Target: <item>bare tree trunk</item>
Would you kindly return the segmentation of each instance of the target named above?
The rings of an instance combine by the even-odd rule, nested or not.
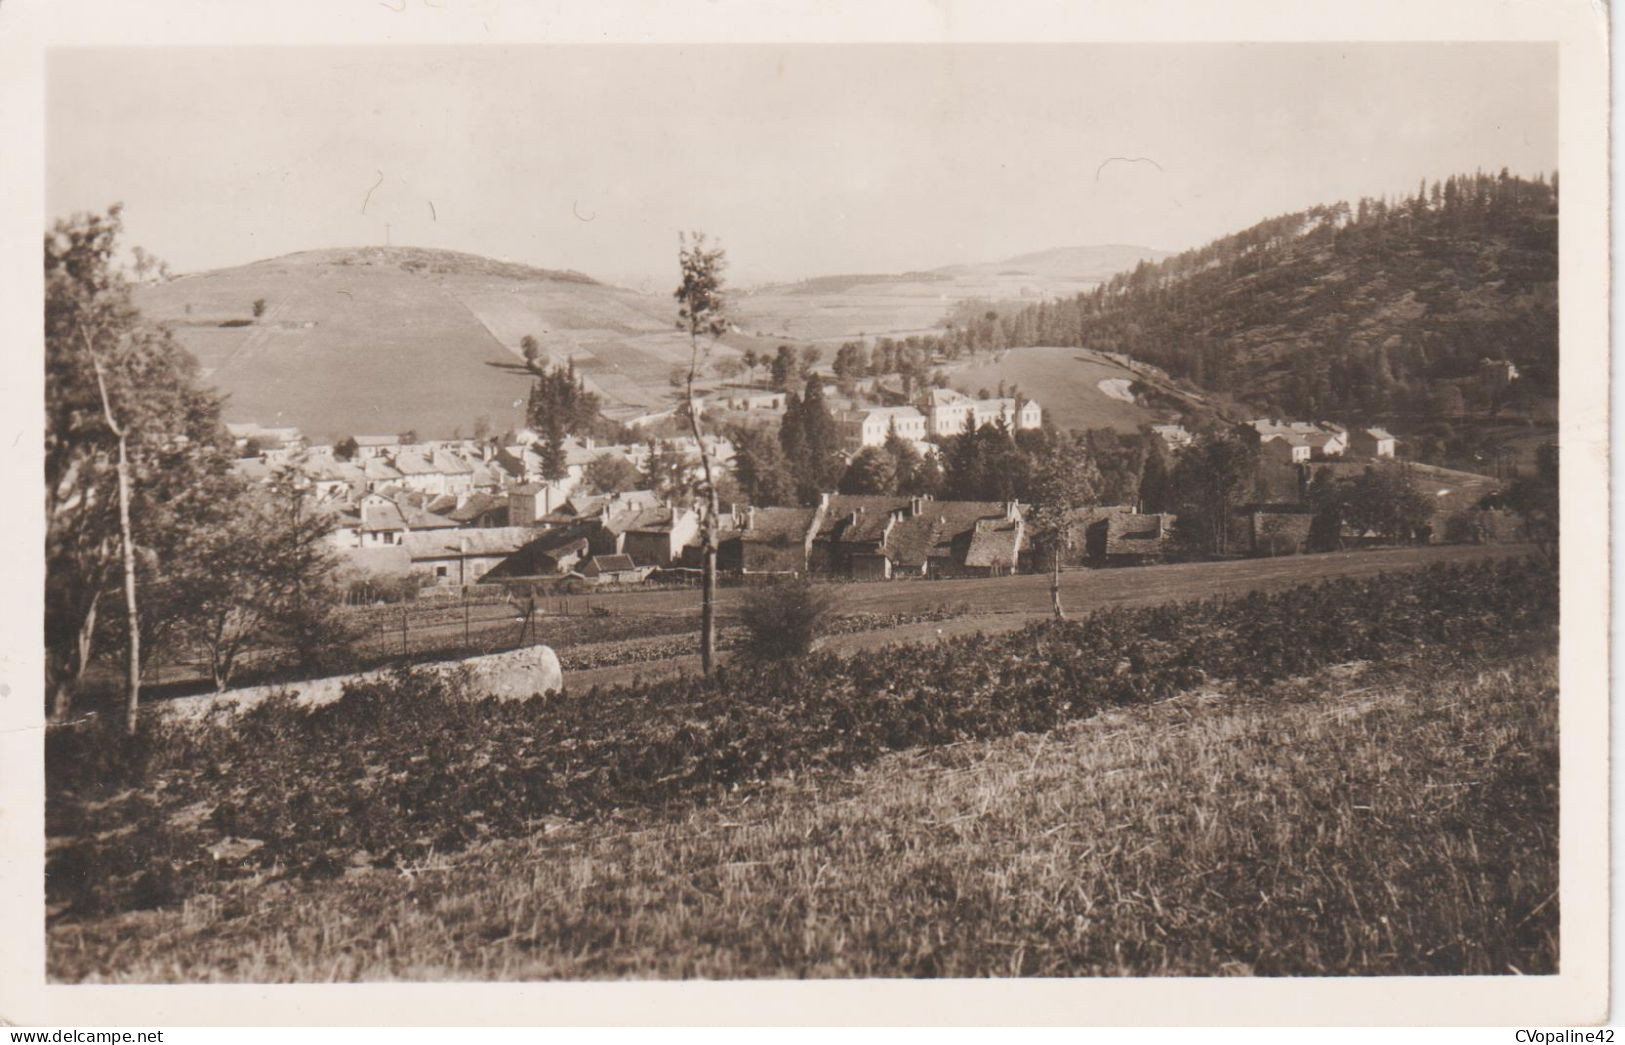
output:
[[[118,457],[117,468],[121,538],[128,634],[128,665],[125,701],[125,731],[132,736],[137,731],[140,699],[140,626],[137,602],[136,570],[130,510],[131,492],[126,430],[115,420],[106,388],[101,362],[87,333],[81,326],[79,333],[93,364],[106,421],[118,440]]]
[[[700,654],[703,674],[708,675],[712,672],[715,655],[715,613],[717,558],[717,520],[719,505],[713,474],[710,452],[703,442],[699,421],[699,413],[694,394],[694,385],[699,359],[698,339],[691,330],[691,365],[688,373],[686,389],[690,427],[700,455],[707,494],[707,514],[702,529],[703,575]]]
[[[1055,619],[1064,621],[1065,617],[1060,594],[1060,556],[1058,548],[1052,552],[1052,567],[1051,588],[1052,606]]]
[[[75,659],[71,664],[62,666],[52,684],[52,720],[59,723],[67,721],[72,711],[72,703],[76,685],[86,669],[90,659],[95,628],[98,617],[100,598],[99,594],[93,597],[81,621],[76,639]]]
[[[130,486],[126,433],[119,428],[119,457],[118,462],[119,504],[124,570],[124,587],[128,634],[128,669],[125,708],[125,732],[132,736],[137,732],[140,696],[140,621],[137,603],[136,570],[130,514]],[[102,394],[106,405],[105,389]]]

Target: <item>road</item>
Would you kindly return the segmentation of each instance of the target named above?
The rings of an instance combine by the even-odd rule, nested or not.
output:
[[[1220,595],[1275,590],[1331,577],[1361,577],[1444,562],[1468,562],[1530,553],[1529,545],[1441,545],[1208,563],[1196,563],[1068,572],[1062,576],[1062,601],[1067,611],[1075,615],[1110,606],[1144,606]],[[955,619],[832,637],[827,648],[846,653],[893,642],[933,640],[977,632],[994,633],[1011,630],[1050,614],[1049,575],[1026,574],[1002,578],[856,583],[841,587],[837,613],[894,613],[927,610],[943,604],[970,603],[974,612]],[[697,655],[569,673],[566,682],[575,693],[596,685],[666,677],[700,669]],[[624,614],[694,613],[699,603],[698,591],[667,591],[594,596],[594,603]],[[736,619],[743,591],[736,588],[719,591],[720,617]]]

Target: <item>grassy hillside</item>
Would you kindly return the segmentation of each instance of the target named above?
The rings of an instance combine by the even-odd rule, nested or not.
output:
[[[1028,254],[998,262],[952,265],[928,271],[886,275],[831,275],[761,288],[739,299],[740,328],[765,336],[815,340],[844,340],[852,337],[925,333],[937,329],[956,304],[965,301],[1013,301],[1077,294],[1144,260],[1156,260],[1167,253],[1137,246],[1108,245],[1060,248]]]
[[[1018,388],[1022,394],[1040,402],[1048,419],[1063,429],[1111,428],[1123,433],[1134,433],[1143,425],[1177,419],[1185,409],[1200,408],[1200,400],[1172,388],[1166,383],[1092,350],[1050,346],[1013,348],[947,371],[951,386],[973,396],[985,389],[996,394],[1001,384],[1008,390]],[[1153,400],[1130,390],[1137,383],[1154,387],[1161,393]]]
[[[46,882],[56,976],[169,976],[196,951],[131,965],[131,939],[165,940],[136,927],[174,916],[217,923],[219,940],[254,906],[251,922],[283,938],[316,890],[452,868],[445,857],[554,828],[584,831],[583,841],[749,794],[766,799],[788,783],[837,780],[903,750],[941,748],[1051,730],[1185,694],[1249,698],[1344,663],[1398,665],[1396,679],[1464,660],[1475,674],[1494,658],[1549,653],[1555,645],[1556,583],[1549,568],[1531,559],[1388,575],[1154,609],[1114,609],[997,636],[967,635],[930,645],[893,645],[854,653],[525,702],[476,701],[457,676],[403,675],[349,685],[338,701],[314,708],[272,699],[240,714],[187,722],[148,718],[134,739],[89,724],[49,734]],[[1497,956],[1538,968],[1540,947],[1524,952],[1516,933],[1540,910],[1552,766],[1538,728],[1495,728],[1495,719],[1455,721],[1420,696],[1450,690],[1444,679],[1422,678],[1410,703],[1422,710],[1414,739],[1373,718],[1322,743],[1311,729],[1282,733],[1287,700],[1275,697],[1256,746],[1235,768],[1196,765],[1200,778],[1164,783],[1173,765],[1155,763],[1120,803],[1157,814],[1132,831],[1159,860],[1098,868],[1083,850],[1065,872],[1176,901],[1165,909],[1148,900],[1165,940],[1201,902],[1234,936],[1212,959],[1258,961],[1260,971],[1398,969],[1392,950],[1415,971],[1486,971],[1474,950],[1422,962],[1464,931]],[[1161,815],[1214,791],[1246,800],[1233,826],[1206,837]],[[1362,924],[1377,882],[1412,890],[1411,878],[1429,888],[1430,908],[1378,925]],[[939,947],[957,915],[996,922],[1013,908],[973,892],[968,907],[924,908],[923,937]],[[617,864],[632,874],[625,906],[563,907],[565,920],[630,919],[644,896],[684,884],[640,878],[635,865]],[[1008,945],[1040,951],[1052,937],[1041,918],[1066,896],[1024,886],[1013,899],[1039,919]],[[1067,813],[1041,832],[990,835],[983,846],[1018,864],[1076,817]],[[881,953],[895,975],[925,975],[974,965],[933,965],[907,951]],[[460,883],[436,877],[443,910],[459,927],[468,916]],[[1492,883],[1471,875],[1450,906],[1439,899],[1441,876],[1491,867]],[[1324,880],[1327,849],[1369,852],[1368,863],[1331,862],[1355,880]],[[929,898],[947,903],[964,890],[945,866]],[[1536,723],[1549,692],[1511,687]],[[761,883],[763,903],[793,900],[795,887]],[[1238,903],[1263,888],[1263,905],[1237,920]],[[1207,751],[1249,746],[1221,730]],[[1095,826],[1072,839],[1104,842],[1109,832]],[[1105,971],[1086,953],[1071,971]],[[1085,920],[1101,892],[1077,896]],[[778,929],[771,919],[730,947]],[[862,859],[901,857],[889,844]],[[891,917],[873,895],[872,923]],[[569,895],[529,881],[536,896]],[[1440,779],[1450,788],[1434,795],[1420,785]],[[1279,937],[1256,930],[1279,917]],[[548,929],[526,944],[545,951]],[[1464,825],[1468,849],[1453,844]]]
[[[1557,388],[1557,181],[1520,179],[1504,174],[1454,177],[1419,189],[1415,197],[1329,204],[1267,220],[1201,248],[1125,271],[1087,293],[1006,316],[1011,344],[1075,344],[1129,353],[1207,388],[1234,393],[1295,416],[1449,418],[1496,409],[1527,417],[1542,417]],[[1523,377],[1502,395],[1483,387],[1478,366],[1485,357],[1515,362]]]
[[[357,863],[329,881],[232,881],[186,905],[54,925],[48,936],[53,979],[114,982],[743,977],[1542,974],[1557,971],[1556,663],[1538,656],[1443,665],[1422,656],[1382,669],[1351,664],[1265,687],[1205,686],[1153,705],[1120,709],[1052,730],[898,753],[854,772],[789,777],[684,813],[623,816],[600,825],[541,820],[529,836],[379,871]]]
[[[606,401],[606,414],[624,416],[665,403],[671,366],[687,360],[688,344],[676,333],[670,300],[595,283],[578,273],[537,269],[454,252],[402,247],[312,251],[228,269],[195,274],[139,289],[136,303],[152,318],[170,325],[182,342],[198,356],[207,378],[230,396],[225,418],[299,427],[314,439],[415,429],[425,437],[447,436],[484,415],[498,428],[520,422],[530,379],[518,369],[521,337],[535,335],[554,362],[574,357],[578,371]],[[263,297],[267,311],[256,321],[252,303]]]

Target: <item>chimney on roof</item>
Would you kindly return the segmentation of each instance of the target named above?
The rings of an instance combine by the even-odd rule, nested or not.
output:
[[[830,503],[831,495],[829,492],[820,492],[820,503],[819,507],[827,509]]]
[[[909,511],[910,515],[919,515],[923,510],[924,497],[916,495],[911,497]]]
[[[755,513],[756,509],[754,505],[748,505],[746,508],[746,514],[745,529],[750,530],[754,529]]]

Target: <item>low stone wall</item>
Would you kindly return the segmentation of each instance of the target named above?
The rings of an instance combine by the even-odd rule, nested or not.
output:
[[[509,700],[563,692],[563,671],[556,653],[549,646],[539,645],[500,653],[425,666],[421,670],[467,670],[473,694]],[[275,694],[289,693],[302,703],[314,706],[334,701],[341,696],[345,685],[357,681],[380,678],[388,674],[388,668],[374,671],[274,685],[247,687],[209,695],[184,698],[153,705],[167,715],[182,718],[198,718],[218,712],[235,713],[246,709]]]

